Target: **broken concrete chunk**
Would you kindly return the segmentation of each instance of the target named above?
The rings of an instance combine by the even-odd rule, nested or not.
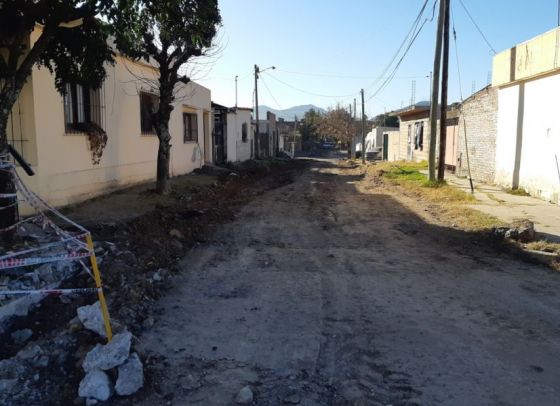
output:
[[[25,360],[29,360],[39,356],[43,354],[43,351],[41,347],[37,345],[32,345],[23,349],[17,353],[17,358]]]
[[[0,394],[6,393],[10,393],[19,380],[17,379],[0,379]]]
[[[253,402],[253,398],[254,398],[253,392],[249,386],[244,386],[238,393],[235,400],[237,404],[249,404]]]
[[[106,370],[116,367],[124,363],[128,359],[131,343],[132,334],[128,332],[118,334],[113,337],[112,341],[105,345],[97,344],[86,356],[82,365],[83,369],[87,372],[95,369]]]
[[[102,371],[96,369],[88,372],[79,384],[79,389],[78,393],[80,397],[87,398],[92,398],[101,401],[106,401],[111,397],[113,390],[112,385],[107,374]]]
[[[22,344],[29,340],[33,334],[33,331],[30,329],[23,329],[21,330],[17,330],[13,332],[12,331],[11,337],[15,344]]]
[[[117,393],[122,396],[130,395],[138,391],[143,385],[143,365],[137,353],[133,353],[127,360],[127,361],[118,368],[118,377],[115,388]]]
[[[172,237],[180,239],[184,239],[184,236],[182,232],[177,229],[172,229],[169,231],[169,235]]]
[[[101,302],[97,301],[91,305],[79,307],[77,310],[77,315],[80,321],[84,326],[86,328],[98,334],[103,337],[106,337],[106,333],[100,303]]]

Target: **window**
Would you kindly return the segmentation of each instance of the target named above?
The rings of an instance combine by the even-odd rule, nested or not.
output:
[[[103,128],[104,115],[103,94],[102,88],[96,89],[74,83],[67,83],[65,86],[65,94],[63,99],[64,107],[65,128],[67,133],[79,133],[84,132],[94,126]]]
[[[423,149],[423,133],[424,123],[422,122],[416,122],[415,125],[415,140],[414,138],[415,144],[415,149],[418,150],[422,151]]]
[[[151,135],[155,134],[155,130],[152,115],[156,112],[159,103],[159,99],[156,95],[148,93],[140,93],[140,102],[141,134],[147,135]]]
[[[196,113],[183,113],[184,135],[184,143],[191,142],[198,142],[198,122]]]
[[[242,124],[242,142],[247,142],[248,138],[248,125],[246,122]]]

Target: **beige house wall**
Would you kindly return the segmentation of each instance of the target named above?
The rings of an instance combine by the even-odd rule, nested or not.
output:
[[[399,158],[405,160],[410,160],[408,154],[409,148],[409,144],[411,144],[412,154],[412,161],[421,162],[419,161],[428,160],[429,147],[430,143],[430,128],[429,117],[421,117],[414,117],[408,118],[402,117],[400,122],[399,139]],[[415,123],[422,122],[424,126],[423,139],[423,146],[422,150],[414,148],[414,135]],[[439,134],[439,120],[438,122],[438,136]],[[411,133],[409,138],[409,125]]]
[[[551,30],[530,40],[519,44],[494,56],[493,63],[493,67],[492,86],[502,86],[516,81],[525,80],[552,72],[560,68],[560,27]]]
[[[157,70],[147,65],[133,62],[123,57],[117,57],[115,66],[107,66],[107,77],[103,85],[104,92],[105,124],[108,140],[99,165],[93,165],[86,136],[82,134],[66,134],[64,121],[63,98],[55,89],[53,76],[45,69],[34,68],[28,82],[24,87],[20,99],[25,137],[30,139],[25,144],[24,156],[32,165],[37,175],[32,177],[22,174],[23,180],[46,201],[56,207],[81,201],[114,189],[149,180],[155,179],[158,138],[154,135],[142,135],[140,128],[140,91],[156,93],[150,86],[151,80],[156,78]],[[190,172],[204,164],[204,137],[209,138],[211,133],[210,107],[211,101],[210,90],[192,82],[187,85],[181,84],[176,91],[177,98],[170,122],[172,140],[170,174],[174,176]],[[198,142],[183,143],[183,111],[195,112],[198,116]]]

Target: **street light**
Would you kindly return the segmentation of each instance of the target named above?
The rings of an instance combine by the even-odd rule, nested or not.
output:
[[[261,70],[255,63],[254,68],[255,91],[255,107],[256,113],[255,111],[256,117],[256,138],[255,157],[258,158],[260,146],[259,133],[259,120],[258,99],[258,87],[257,80],[258,82],[259,73],[272,69],[272,70],[276,69],[275,66],[272,66]]]

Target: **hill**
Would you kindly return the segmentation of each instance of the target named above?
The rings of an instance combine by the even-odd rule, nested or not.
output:
[[[259,113],[260,119],[266,119],[266,112],[269,111],[275,114],[277,118],[282,118],[288,121],[292,121],[296,115],[299,119],[303,117],[307,111],[313,109],[322,113],[326,112],[324,109],[311,104],[295,106],[285,109],[281,110],[275,109],[265,105],[259,105]]]

